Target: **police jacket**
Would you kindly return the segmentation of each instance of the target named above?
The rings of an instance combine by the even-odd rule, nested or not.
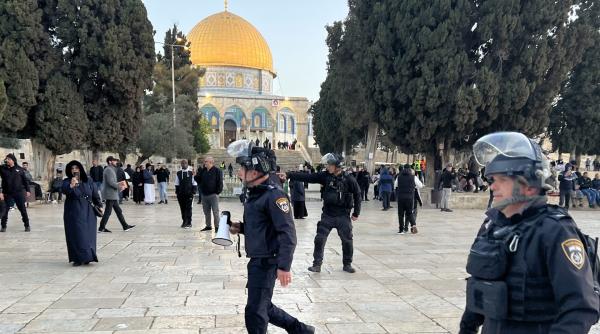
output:
[[[2,179],[1,186],[3,194],[12,195],[21,193],[25,191],[29,191],[28,182],[25,176],[24,170],[22,167],[15,164],[12,168],[5,165],[0,166],[0,175]]]
[[[295,228],[288,197],[275,182],[268,180],[263,183],[250,189],[244,205],[244,215],[241,233],[245,234],[245,247],[248,258],[276,258],[278,270],[290,271],[297,241]]]
[[[90,168],[90,172],[89,174],[93,181],[96,182],[102,182],[103,180],[103,174],[104,168],[101,166],[94,166]]]
[[[400,175],[399,174],[396,181],[397,183],[397,190],[396,188],[397,195],[397,199],[402,200],[413,200],[415,197],[415,177],[411,174],[409,170],[404,169]]]
[[[361,203],[361,191],[354,177],[344,172],[336,176],[326,171],[309,174],[298,172],[288,172],[287,177],[292,181],[297,181],[320,184],[324,186],[322,190],[323,206],[323,214],[330,216],[348,216],[353,208],[352,216],[357,217],[360,215]]]
[[[487,212],[489,222],[484,223],[470,251],[467,270],[471,276],[467,281],[467,306],[460,325],[460,334],[476,334],[479,326],[483,324],[483,333],[506,334],[544,333],[557,334],[585,334],[598,319],[599,297],[594,291],[594,284],[590,263],[574,222],[562,208],[544,204],[530,207],[522,213],[508,218],[494,208]]]

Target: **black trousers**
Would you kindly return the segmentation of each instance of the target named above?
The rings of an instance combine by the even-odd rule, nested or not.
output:
[[[386,210],[390,208],[391,192],[382,191],[381,194],[382,197],[383,209],[387,209]]]
[[[8,203],[14,201],[20,213],[25,227],[29,226],[29,220],[26,208],[26,201],[25,192],[20,193],[12,194],[11,195],[5,194],[4,199],[1,206],[2,213],[1,220],[1,224],[2,228],[7,226],[8,214],[10,210]]]
[[[177,199],[179,204],[180,209],[183,223],[184,227],[186,225],[191,225],[192,219],[192,207],[193,199],[194,199],[193,195],[177,195]]]
[[[412,226],[416,225],[415,218],[413,214],[414,204],[414,199],[398,199],[397,206],[398,204],[398,208],[399,230],[402,231],[408,231],[408,223]]]
[[[248,295],[247,304],[245,308],[245,323],[248,334],[266,334],[269,323],[284,329],[289,333],[306,333],[307,326],[296,319],[283,310],[272,304],[272,298],[276,277],[277,267],[276,260],[271,258],[251,258],[247,266],[248,270]]]
[[[124,230],[128,225],[126,222],[121,209],[119,205],[119,200],[106,200],[103,217],[102,218],[99,229],[101,230],[105,228],[109,218],[112,213],[113,208],[118,218],[120,223]]]
[[[321,220],[317,225],[317,233],[314,240],[315,247],[313,255],[314,259],[313,265],[318,266],[322,265],[324,254],[324,249],[328,236],[333,228],[335,228],[341,240],[343,256],[343,265],[351,265],[353,258],[353,242],[352,223],[349,215],[332,217],[322,213]]]
[[[368,185],[363,185],[361,186],[361,190],[362,200],[366,201],[367,200],[368,200],[369,185],[367,184]]]

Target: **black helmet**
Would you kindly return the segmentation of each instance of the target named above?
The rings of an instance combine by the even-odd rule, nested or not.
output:
[[[236,159],[235,162],[249,170],[255,170],[264,174],[268,174],[270,172],[275,170],[276,162],[276,158],[273,151],[259,146],[255,146],[253,141],[243,139],[245,140],[239,140],[232,143],[228,146],[227,151],[230,156]]]
[[[537,143],[521,133],[515,132],[496,132],[482,137],[473,145],[473,151],[475,158],[480,165],[485,167],[485,176],[487,177],[493,174],[502,174],[510,176],[521,176],[525,178],[530,185],[544,188],[544,182],[550,175],[549,164],[540,147]]]
[[[342,167],[343,165],[344,158],[339,154],[333,153],[328,153],[323,156],[321,160],[321,164],[328,165],[334,165],[337,167]]]

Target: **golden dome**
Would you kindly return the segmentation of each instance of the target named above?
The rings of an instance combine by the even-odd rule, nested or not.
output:
[[[191,43],[190,51],[192,64],[200,66],[234,66],[266,70],[274,74],[272,57],[269,46],[258,30],[247,21],[236,15],[226,11],[209,16],[194,26],[187,36],[187,40]]]

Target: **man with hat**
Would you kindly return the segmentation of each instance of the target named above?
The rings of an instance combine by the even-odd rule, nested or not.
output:
[[[485,177],[490,181],[494,196],[492,208],[486,212],[487,216],[469,252],[466,270],[472,276],[467,279],[466,306],[460,325],[460,334],[476,334],[482,324],[482,333],[515,334],[546,333],[585,334],[599,319],[599,293],[597,278],[590,261],[596,262],[596,250],[590,238],[581,233],[567,211],[557,206],[547,204],[545,179],[550,175],[549,165],[538,144],[521,133],[511,132],[498,132],[481,137],[473,146],[473,152],[478,163],[485,168]]]
[[[100,223],[99,232],[111,233],[112,232],[105,227],[113,210],[115,211],[124,231],[127,231],[135,227],[135,225],[128,225],[123,215],[122,210],[119,205],[119,192],[125,188],[125,181],[117,182],[117,160],[112,155],[106,158],[107,166],[104,170],[103,175],[102,188],[101,186],[102,199],[105,200],[105,207],[101,222]]]
[[[30,225],[26,207],[26,198],[30,196],[30,192],[28,190],[28,182],[25,175],[25,171],[17,163],[16,157],[12,154],[8,154],[5,159],[4,165],[0,166],[0,177],[2,178],[0,196],[0,211],[2,211],[0,232],[5,232],[7,227],[8,214],[10,209],[6,202],[14,201],[21,214],[25,229],[25,232],[30,232]]]
[[[314,242],[314,258],[313,265],[307,269],[312,272],[320,272],[323,260],[325,243],[329,234],[333,228],[337,229],[342,244],[343,260],[343,271],[354,274],[355,270],[351,265],[353,258],[353,245],[352,222],[358,220],[361,207],[361,191],[355,178],[343,170],[343,156],[333,153],[328,153],[320,159],[322,164],[326,166],[326,170],[318,173],[309,174],[294,172],[288,172],[286,177],[292,181],[297,181],[320,184],[324,186],[322,195],[323,201],[323,210],[321,218],[317,225],[317,232]]]
[[[230,233],[242,233],[246,236],[245,249],[250,260],[248,264],[248,298],[245,310],[245,321],[247,332],[251,334],[266,334],[269,323],[284,329],[289,333],[305,334],[314,333],[315,328],[301,322],[273,304],[271,302],[276,278],[284,288],[292,281],[291,267],[297,240],[289,199],[277,181],[269,175],[276,170],[275,153],[265,148],[254,146],[254,142],[247,140],[240,140],[229,144],[228,154],[235,158],[240,167],[238,174],[244,185],[244,208],[243,223],[231,223]]]

